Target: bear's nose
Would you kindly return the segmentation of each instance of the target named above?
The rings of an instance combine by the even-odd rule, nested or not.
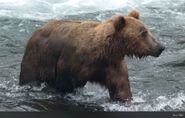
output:
[[[160,53],[161,52],[165,50],[165,48],[162,44],[161,47],[159,49]]]
[[[157,46],[154,51],[152,55],[152,56],[157,57],[159,57],[162,52],[164,51],[165,47],[164,46],[160,44],[160,45]]]
[[[156,53],[156,57],[159,57],[162,52],[164,51],[165,47],[162,45],[161,44],[158,48],[158,51]]]

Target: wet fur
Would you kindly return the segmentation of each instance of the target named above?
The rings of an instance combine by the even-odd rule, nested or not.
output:
[[[28,42],[23,58],[21,65],[20,81],[20,85],[22,85],[35,81],[39,84],[46,81],[49,85],[54,87],[62,93],[72,92],[75,88],[79,87],[83,87],[87,81],[95,82],[107,87],[109,91],[110,97],[114,100],[119,100],[124,101],[132,98],[132,94],[130,88],[130,84],[128,78],[128,72],[126,63],[124,60],[125,55],[131,56],[135,55],[141,58],[148,55],[147,48],[142,48],[139,46],[141,42],[139,39],[133,40],[138,34],[133,34],[131,38],[124,34],[128,28],[127,29],[127,23],[129,19],[133,19],[133,22],[138,22],[131,17],[131,15],[124,18],[121,16],[117,16],[112,19],[106,21],[101,23],[100,22],[90,21],[78,22],[80,21],[70,21],[54,20],[49,22],[34,33]],[[135,28],[135,26],[128,26],[129,27]],[[133,14],[137,16],[134,12]]]

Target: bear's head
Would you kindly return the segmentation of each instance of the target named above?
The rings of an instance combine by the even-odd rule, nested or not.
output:
[[[158,57],[162,52],[165,48],[165,47],[158,42],[155,37],[151,32],[139,18],[139,14],[137,11],[133,10],[127,15],[129,16],[117,16],[112,19],[112,22],[115,29],[115,39],[116,41],[117,39],[124,49],[125,55],[131,56],[135,55],[137,57],[141,58],[147,56],[151,56]]]

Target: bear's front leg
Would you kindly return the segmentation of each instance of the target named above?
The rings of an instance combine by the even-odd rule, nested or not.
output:
[[[132,100],[132,95],[130,87],[130,85],[128,77],[128,73],[127,66],[125,62],[124,62],[118,66],[111,66],[106,69],[106,85],[109,91],[110,98],[113,100],[116,100],[123,101],[123,102]]]

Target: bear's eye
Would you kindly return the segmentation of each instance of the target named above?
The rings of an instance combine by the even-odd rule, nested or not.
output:
[[[145,31],[142,31],[141,34],[142,37],[146,37],[148,33],[146,29]]]

